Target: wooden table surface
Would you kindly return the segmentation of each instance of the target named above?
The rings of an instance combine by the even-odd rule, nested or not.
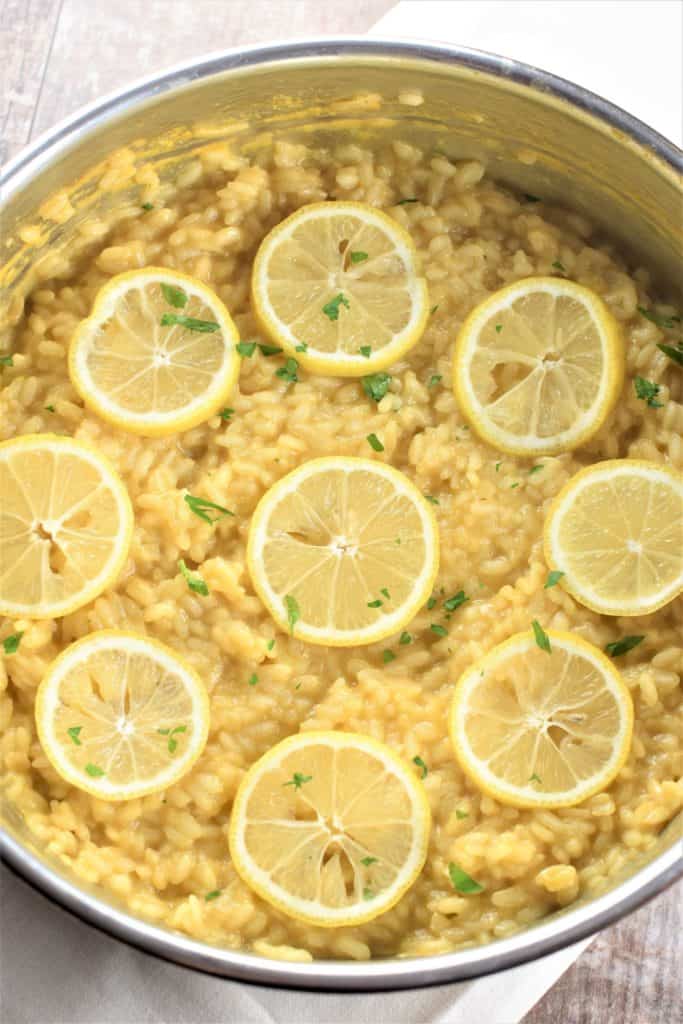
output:
[[[392,0],[357,0],[343,4],[334,0],[0,0],[0,164],[18,151],[23,145],[83,104],[146,74],[211,50],[284,38],[326,34],[362,34],[394,5]],[[574,965],[524,1019],[524,1024],[677,1024],[683,1021],[683,987],[681,981],[683,957],[683,890],[680,886],[668,891],[614,927],[600,934]],[[489,1019],[485,1024],[506,1024],[504,1016]]]

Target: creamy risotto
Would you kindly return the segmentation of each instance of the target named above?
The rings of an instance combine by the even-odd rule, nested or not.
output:
[[[683,596],[651,615],[626,619],[602,617],[577,604],[560,586],[547,588],[541,529],[547,504],[576,470],[599,460],[629,456],[683,468],[683,371],[656,348],[665,336],[638,308],[651,309],[655,287],[646,269],[630,270],[611,244],[600,240],[584,217],[495,185],[477,161],[454,163],[400,141],[377,153],[348,144],[330,152],[282,142],[253,162],[215,146],[183,171],[174,188],[145,176],[145,202],[114,223],[91,219],[83,230],[85,254],[55,258],[34,290],[13,340],[13,365],[3,367],[1,437],[51,431],[88,441],[110,458],[130,491],[136,523],[129,560],[118,582],[93,602],[57,621],[4,620],[2,636],[24,632],[17,652],[5,654],[0,668],[3,771],[7,798],[20,810],[36,839],[86,881],[99,884],[136,915],[226,947],[294,960],[435,954],[504,937],[601,886],[635,855],[648,849],[681,805],[681,703]],[[384,208],[412,234],[428,284],[432,314],[423,338],[392,368],[388,392],[376,402],[357,380],[299,374],[296,383],[276,374],[284,358],[255,349],[244,359],[229,409],[186,433],[147,440],[112,428],[85,410],[67,376],[67,344],[104,282],[121,271],[153,265],[179,269],[210,284],[231,312],[243,339],[262,341],[250,310],[249,283],[255,249],[274,224],[304,204],[327,199],[355,199]],[[292,920],[253,894],[231,866],[227,839],[232,801],[247,767],[285,736],[312,729],[355,731],[384,741],[422,776],[434,819],[427,862],[417,881],[392,910],[360,926],[329,930]],[[336,454],[381,457],[435,498],[442,556],[434,595],[467,594],[441,634],[430,629],[433,616],[427,606],[410,622],[411,644],[400,644],[398,636],[371,646],[343,649],[310,646],[278,630],[253,589],[244,562],[250,515],[268,487],[311,457]],[[629,634],[646,638],[617,662],[634,698],[635,728],[628,762],[608,789],[569,809],[520,811],[481,794],[456,765],[448,734],[448,711],[455,681],[476,658],[533,621],[576,632],[600,648]],[[459,413],[450,385],[451,353],[458,326],[477,303],[505,284],[534,275],[564,274],[598,292],[622,326],[627,348],[627,379],[617,408],[596,437],[576,452],[533,460],[502,455],[475,437]],[[118,804],[105,802],[63,782],[40,749],[33,716],[35,691],[54,657],[74,640],[108,626],[129,629],[163,641],[190,661],[209,689],[211,721],[208,745],[188,776],[162,793]],[[208,530],[183,499],[186,492],[208,495],[236,512]],[[448,863],[455,862],[483,888],[467,896],[453,890],[448,878]],[[208,597],[191,591],[177,569],[180,558],[197,569],[208,586]],[[660,386],[653,406],[633,389],[636,375]],[[130,172],[132,156],[123,151],[112,160],[111,181]],[[381,435],[384,452],[374,456],[366,438]]]

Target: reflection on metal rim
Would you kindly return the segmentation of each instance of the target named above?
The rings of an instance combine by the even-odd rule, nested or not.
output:
[[[281,962],[211,946],[141,921],[91,894],[45,863],[12,836],[0,833],[0,852],[10,868],[58,904],[101,930],[157,956],[200,970],[256,983],[312,989],[349,991],[409,988],[460,980],[501,970],[548,954],[587,937],[626,914],[676,880],[683,872],[683,856],[678,842],[605,895],[565,911],[514,936],[471,949],[429,957],[353,963],[326,960],[307,964]],[[640,146],[670,171],[683,172],[683,152],[639,120],[591,92],[546,72],[505,58],[466,48],[355,38],[341,38],[298,42],[228,51],[185,64],[142,80],[83,109],[53,128],[6,165],[0,179],[1,198],[7,199],[37,177],[53,160],[83,140],[91,128],[108,124],[146,100],[227,71],[264,64],[322,62],[343,58],[404,59],[467,68],[564,101]]]

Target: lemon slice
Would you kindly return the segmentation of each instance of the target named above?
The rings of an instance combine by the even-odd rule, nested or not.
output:
[[[676,597],[683,589],[683,476],[667,466],[638,460],[608,460],[584,469],[571,478],[554,500],[545,523],[544,540],[546,559],[550,567],[565,573],[559,582],[583,605],[606,615],[633,616],[651,613]]]
[[[408,233],[387,215],[370,206],[353,202],[325,202],[306,205],[276,226],[263,241],[255,259],[252,277],[252,298],[254,310],[263,330],[311,372],[342,376],[368,375],[396,361],[421,338],[430,311],[426,282],[417,275],[415,247]]]
[[[235,347],[239,339],[235,325],[223,303],[205,284],[178,271],[150,266],[143,270],[123,273],[111,279],[98,293],[90,316],[80,323],[69,348],[69,370],[72,382],[86,405],[107,421],[128,431],[148,436],[161,436],[189,429],[214,414],[224,404],[238,377],[240,359]]]
[[[178,781],[190,769],[205,747],[209,725],[209,701],[203,684],[195,672],[167,647],[156,641],[126,631],[106,630],[90,634],[68,647],[50,666],[37,691],[35,711],[38,734],[43,749],[58,774],[68,782],[104,800],[121,801],[163,790]]]
[[[576,804],[607,787],[621,769],[629,753],[634,712],[628,690],[617,669],[602,652],[575,634],[550,630],[545,635],[550,650],[542,649],[532,633],[520,633],[501,643],[463,673],[455,689],[450,716],[450,734],[456,756],[465,773],[486,793],[503,802],[518,807],[561,807]]]
[[[402,628],[428,599],[438,568],[438,532],[435,518],[425,498],[405,476],[388,465],[363,458],[327,457],[307,462],[283,478],[262,497],[252,518],[247,545],[247,564],[256,590],[277,623],[303,641],[332,646],[348,646],[373,643]]]
[[[126,488],[107,460],[88,446],[67,437],[44,434],[24,436],[0,443],[0,615],[54,618],[63,616],[90,602],[115,581],[127,558],[133,529],[133,512]]]
[[[363,735],[332,731],[308,732],[293,735],[272,748],[251,767],[240,784],[231,815],[229,841],[233,864],[246,883],[264,899],[296,919],[324,927],[356,925],[372,919],[395,905],[421,872],[427,854],[431,817],[426,795],[414,772],[385,745]]]
[[[601,427],[616,401],[623,383],[624,367],[623,345],[618,325],[600,298],[587,288],[566,280],[540,277],[525,279],[499,290],[474,309],[461,328],[455,346],[453,376],[455,394],[462,411],[479,435],[499,450],[518,455],[552,454],[570,450],[585,442]]]

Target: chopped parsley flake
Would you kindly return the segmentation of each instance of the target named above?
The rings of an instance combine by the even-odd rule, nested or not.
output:
[[[529,777],[529,782],[533,782],[542,783],[542,779],[535,773],[534,773]]]
[[[209,892],[205,894],[204,898],[206,902],[212,901],[218,898],[221,894],[222,890],[218,889]]]
[[[617,657],[626,654],[641,643],[645,639],[645,635],[632,635],[625,637],[618,641],[611,642],[606,645],[605,650],[611,657]]]
[[[403,631],[400,636],[399,641],[399,645],[407,645],[411,643],[413,638],[411,634],[406,631]]]
[[[529,475],[532,475],[540,471],[544,468],[544,464],[539,464],[532,466],[529,470]]]
[[[656,397],[659,393],[661,389],[659,385],[649,380],[636,376],[634,380],[634,387],[637,398],[645,401],[649,407],[658,408],[662,408],[664,404],[656,400]]]
[[[361,251],[351,251],[349,257],[351,264],[357,264],[365,261],[369,258],[368,253]]]
[[[426,500],[433,504],[438,505],[440,504],[439,500],[434,496],[430,494],[426,494],[423,496],[427,499]]]
[[[449,612],[453,612],[463,604],[469,600],[469,597],[465,594],[464,590],[461,590],[444,602],[444,608]]]
[[[331,321],[337,321],[339,318],[340,306],[343,305],[348,309],[350,306],[348,299],[340,292],[332,299],[322,307],[322,312]]]
[[[200,333],[212,333],[220,330],[220,325],[213,321],[204,320],[173,313],[164,313],[161,318],[160,325],[167,326],[178,325],[184,327],[189,330]]]
[[[189,570],[184,560],[180,559],[178,563],[179,570],[185,579],[190,590],[203,596],[209,596],[209,590],[207,585],[200,575]]]
[[[431,631],[440,637],[444,637],[448,635],[447,629],[439,624],[432,623],[430,626]]]
[[[566,269],[562,263],[558,259],[552,263],[552,267],[563,273],[566,273]]]
[[[375,896],[374,892],[370,888],[364,887],[362,893],[363,899],[367,901],[373,899]]]
[[[361,859],[361,863],[365,866],[369,866],[374,863],[378,863],[378,858],[371,856],[366,856]]]
[[[177,742],[174,738],[174,735],[184,733],[188,730],[186,724],[172,728],[163,728],[157,729],[158,733],[164,736],[168,736],[167,750],[170,754],[174,754],[177,748]]]
[[[255,686],[258,682],[258,676],[256,673],[252,673],[247,682],[249,686]]]
[[[286,595],[284,598],[284,603],[287,614],[287,619],[291,636],[294,632],[294,627],[300,616],[300,610],[296,598],[291,595]]]
[[[428,769],[423,759],[419,756],[415,756],[413,759],[414,764],[421,769],[421,778],[424,779],[428,773]]]
[[[291,780],[283,784],[285,786],[292,786],[296,789],[300,789],[304,784],[312,780],[312,776],[298,772],[294,772]]]
[[[281,353],[283,350],[280,346],[275,346],[259,343],[258,347],[263,356],[267,357]]]
[[[499,461],[495,463],[495,472],[499,472],[500,468],[502,464],[502,461]]]
[[[105,771],[98,766],[88,762],[85,766],[85,770],[88,775],[95,778],[105,776]]]
[[[532,622],[532,626],[536,643],[540,649],[548,653],[552,652],[551,644],[549,637],[535,618]]]
[[[565,574],[563,571],[555,570],[549,572],[548,576],[544,585],[544,589],[548,589],[554,587]]]
[[[495,327],[495,331],[496,333],[500,333],[502,331],[503,327],[503,325],[501,324],[496,324]]]
[[[426,607],[428,610],[432,610],[435,606],[437,602],[437,601],[436,597],[432,596],[427,600]]]
[[[308,346],[306,342],[302,342],[296,346],[295,349],[298,352],[304,352],[304,353],[308,350]]]
[[[384,588],[380,588],[380,593],[388,600],[390,600],[390,594],[387,588],[385,586]]]
[[[13,355],[4,355],[0,357],[0,366],[7,366],[12,367],[14,364],[13,359]]]
[[[234,516],[234,513],[224,507],[212,502],[209,500],[186,493],[184,496],[184,500],[192,512],[204,521],[212,525],[225,516]],[[211,515],[209,510],[214,510],[219,514],[215,515]]]
[[[438,303],[437,305],[434,305],[430,310],[430,315],[434,315],[438,309],[439,307]]]
[[[188,301],[188,297],[185,291],[178,287],[162,282],[161,289],[164,297],[167,303],[175,308],[181,308],[185,307]]]
[[[70,738],[75,745],[79,746],[81,745],[81,741],[79,737],[82,730],[83,726],[75,726],[67,729],[67,733]]]
[[[276,376],[286,381],[287,384],[292,384],[298,382],[298,377],[297,373],[299,365],[296,359],[290,357],[286,359],[284,366],[280,367],[276,370]]]
[[[267,651],[272,651],[274,647],[276,642],[274,638],[273,638],[268,642],[267,647]]]
[[[393,661],[396,657],[395,653],[390,650],[386,649],[382,652],[382,658],[385,665]]]
[[[24,631],[20,631],[11,635],[10,635],[3,639],[2,643],[5,654],[10,655],[16,653],[20,645],[22,636],[24,635]]]
[[[671,360],[680,365],[683,366],[683,348],[680,344],[677,348],[666,344],[658,344],[657,348],[670,358]]]
[[[236,350],[241,357],[245,358],[249,358],[253,356],[256,348],[256,342],[239,342],[236,346]]]
[[[51,413],[55,413],[55,406],[51,404],[45,406],[45,410]]]
[[[675,323],[680,323],[681,318],[675,315],[671,315],[673,316],[658,314],[652,310],[648,310],[641,306],[637,306],[638,313],[661,329],[668,330],[674,329]]]
[[[538,197],[532,194],[525,193],[523,197],[527,202],[532,203],[540,202],[542,200]]]
[[[404,198],[398,201],[397,205],[404,205],[418,202],[418,199],[414,197]]]
[[[448,866],[448,873],[454,889],[458,892],[464,895],[476,894],[482,891],[484,887],[478,883],[456,864],[451,861]]]
[[[362,386],[364,391],[367,396],[378,403],[387,394],[392,378],[388,373],[382,372],[366,376],[362,378]]]
[[[438,374],[433,374],[430,378],[427,384],[428,388],[432,388],[436,386],[440,383],[442,379],[442,375]]]
[[[372,351],[372,347],[368,345],[360,346],[359,351],[362,356],[366,358],[370,358]]]
[[[518,487],[519,486],[519,482],[515,482],[510,485],[511,489],[514,489]]]
[[[462,820],[468,817],[468,812],[463,811],[460,809],[456,809],[456,819],[458,820]]]
[[[368,602],[367,605],[368,608],[376,608],[381,607],[383,603],[381,599],[375,599],[375,600]]]
[[[226,421],[229,420],[234,413],[234,409],[227,407],[222,409],[219,414],[220,418]]]
[[[380,452],[384,451],[384,447],[381,441],[377,438],[376,434],[372,433],[367,435],[366,439],[372,449],[376,452]]]
[[[146,202],[141,205],[142,209],[147,212],[152,210],[154,208],[152,203],[148,202]]]

